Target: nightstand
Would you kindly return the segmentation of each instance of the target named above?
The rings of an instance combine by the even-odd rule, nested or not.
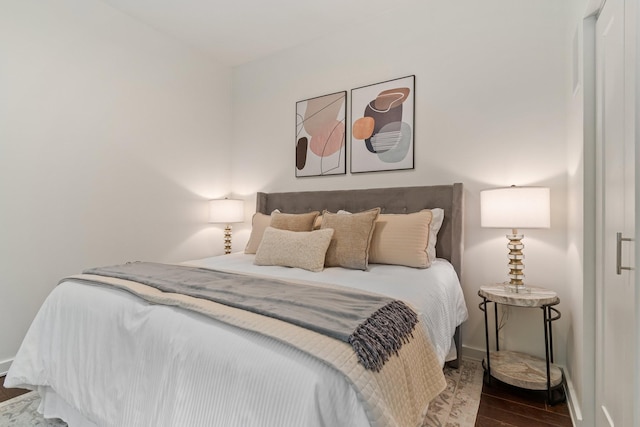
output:
[[[506,289],[504,285],[498,284],[481,287],[478,294],[483,300],[478,307],[484,312],[486,349],[486,357],[483,361],[483,367],[485,371],[485,381],[490,385],[492,378],[517,387],[533,390],[547,391],[547,400],[549,404],[560,403],[566,399],[564,388],[565,379],[562,370],[553,363],[553,346],[552,323],[561,317],[559,310],[555,307],[560,301],[556,293],[547,289],[536,287],[528,287],[524,292],[518,293]],[[545,342],[545,360],[520,352],[500,350],[498,334],[498,304],[528,308],[542,308]],[[490,302],[494,304],[495,346],[495,351],[490,351],[488,313],[487,306]]]

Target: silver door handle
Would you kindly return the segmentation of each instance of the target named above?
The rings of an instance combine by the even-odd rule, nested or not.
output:
[[[622,237],[622,232],[616,232],[616,271],[617,275],[621,275],[622,270],[634,270],[634,267],[625,267],[621,265],[622,251],[622,242],[624,241],[631,242],[635,240],[632,238],[628,238]]]

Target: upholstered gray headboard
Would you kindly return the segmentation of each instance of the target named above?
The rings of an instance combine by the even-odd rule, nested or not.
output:
[[[269,215],[275,208],[286,213],[303,213],[316,210],[321,212],[324,208],[334,213],[342,209],[351,212],[358,212],[377,207],[381,207],[381,213],[410,213],[419,211],[426,208],[441,208],[445,210],[444,222],[439,232],[436,247],[437,256],[451,261],[460,279],[462,270],[463,238],[463,219],[464,209],[463,186],[460,182],[450,185],[386,188],[347,190],[296,192],[266,193],[258,192],[256,211]]]

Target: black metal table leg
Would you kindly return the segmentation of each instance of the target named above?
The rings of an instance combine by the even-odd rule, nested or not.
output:
[[[547,401],[551,403],[551,383],[550,360],[549,332],[551,327],[549,320],[548,310],[548,306],[542,306],[543,314],[544,333],[545,341],[545,349],[546,371],[547,397]]]
[[[484,314],[485,328],[486,357],[486,363],[484,379],[485,383],[489,385],[491,384],[490,355],[489,340],[488,323],[487,306],[486,308],[487,303],[487,299],[483,297],[483,301],[479,305],[480,310],[482,310]]]
[[[553,347],[552,322],[558,320],[561,316],[560,312],[551,305],[544,305],[542,308],[544,313],[546,357],[547,379],[547,400],[550,405],[562,402],[566,400],[566,393],[564,389],[565,380],[563,372],[562,374],[562,378],[559,386],[554,387],[554,389],[551,388],[550,365],[554,362]],[[553,391],[558,391],[558,398],[553,398]],[[555,317],[552,317],[552,313],[554,313]]]
[[[494,311],[495,339],[496,351],[499,351],[499,340],[498,335],[499,337],[498,317],[498,305],[495,301],[494,304]]]

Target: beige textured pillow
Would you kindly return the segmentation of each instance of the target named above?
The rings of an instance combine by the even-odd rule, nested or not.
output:
[[[325,255],[333,234],[333,229],[325,229],[307,232],[297,232],[277,229],[269,226],[265,231],[254,260],[254,263],[261,266],[272,265],[301,268],[315,272],[322,271],[324,267],[325,259]]]
[[[410,267],[425,268],[429,267],[432,261],[428,254],[431,224],[434,218],[431,210],[426,209],[415,213],[405,214],[382,214],[377,217],[370,245],[369,262],[372,263],[402,265]]]
[[[369,246],[373,231],[375,221],[380,211],[380,207],[374,209],[349,215],[337,214],[331,213],[325,210],[323,213],[323,218],[320,230],[328,228],[334,229],[334,234],[326,254],[325,266],[338,266],[353,269],[366,270],[368,265],[369,251]]]
[[[250,237],[245,248],[244,253],[249,254],[255,254],[259,246],[263,236],[265,230],[269,225],[271,221],[271,215],[266,215],[258,212],[253,215],[252,222],[252,228],[251,232]]]
[[[271,216],[271,221],[270,226],[279,229],[293,231],[310,231],[313,229],[314,223],[320,212],[316,211],[302,214],[292,214],[276,212],[274,211]]]
[[[322,215],[318,215],[314,221],[313,230],[317,230],[321,228],[322,219]]]

